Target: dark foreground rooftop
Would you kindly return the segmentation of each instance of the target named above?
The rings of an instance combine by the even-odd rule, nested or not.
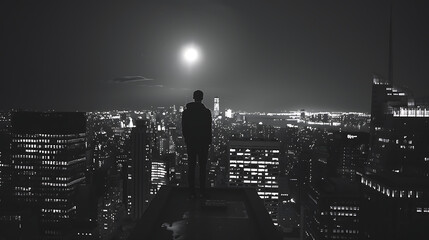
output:
[[[241,188],[237,189],[232,188],[224,189],[213,188],[208,190],[207,199],[189,199],[187,188],[168,187],[164,186],[153,200],[148,208],[132,232],[129,240],[151,239],[164,240],[192,240],[197,239],[218,240],[231,240],[244,239],[248,240],[265,239],[281,239],[281,235],[277,231],[261,200],[254,189]]]

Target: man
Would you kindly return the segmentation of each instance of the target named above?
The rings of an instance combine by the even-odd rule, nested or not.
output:
[[[197,157],[199,162],[200,170],[200,196],[205,197],[206,168],[209,146],[212,141],[212,132],[211,128],[212,122],[211,111],[204,106],[201,101],[203,100],[203,93],[200,89],[193,93],[194,102],[188,103],[182,114],[182,130],[186,145],[187,145],[188,161],[188,180],[190,191],[190,198],[195,198],[195,169]]]

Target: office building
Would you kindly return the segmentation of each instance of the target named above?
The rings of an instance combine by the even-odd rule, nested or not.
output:
[[[351,182],[359,182],[360,178],[360,175],[362,175],[364,164],[368,157],[368,148],[369,134],[364,132],[351,132],[337,131],[329,135],[330,137],[328,143],[329,156],[328,161],[328,174],[332,177],[338,177]]]
[[[229,144],[229,158],[228,185],[231,187],[250,187],[255,188],[259,196],[264,202],[264,204],[274,223],[277,225],[279,196],[279,185],[278,181],[279,173],[279,150],[280,146],[278,141],[262,141],[232,140]]]
[[[12,116],[12,143],[11,147],[12,179],[12,193],[13,205],[29,218],[34,225],[39,227],[39,235],[41,239],[71,239],[74,234],[71,227],[76,216],[77,205],[75,197],[78,186],[85,182],[85,173],[86,159],[85,155],[86,143],[86,118],[84,113],[74,112],[63,113],[15,112]]]

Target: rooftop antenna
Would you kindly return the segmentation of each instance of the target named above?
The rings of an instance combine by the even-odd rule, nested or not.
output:
[[[392,84],[393,84],[393,44],[392,40],[393,36],[392,26],[393,18],[392,11],[393,13],[393,1],[394,0],[390,1],[390,5],[389,22],[389,30],[388,49],[388,82]]]

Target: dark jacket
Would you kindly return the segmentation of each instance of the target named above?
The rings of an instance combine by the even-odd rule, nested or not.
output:
[[[191,102],[186,105],[186,109],[182,112],[182,130],[185,141],[185,143],[189,146],[201,147],[210,145],[212,141],[212,128],[211,130],[212,122],[211,111],[205,107],[203,103],[197,102]]]

